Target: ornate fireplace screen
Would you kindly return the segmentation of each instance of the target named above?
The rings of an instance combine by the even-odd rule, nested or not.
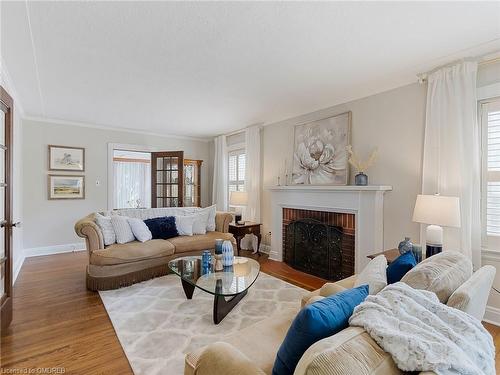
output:
[[[284,256],[285,262],[295,269],[326,279],[336,281],[344,278],[342,270],[342,239],[343,235],[342,228],[335,226],[325,224],[317,220],[311,219],[299,219],[288,224],[285,228],[285,241]]]

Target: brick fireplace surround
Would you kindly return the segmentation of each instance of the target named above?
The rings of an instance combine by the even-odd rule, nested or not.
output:
[[[286,238],[286,233],[290,223],[303,219],[312,219],[322,224],[339,228],[341,232],[341,271],[342,277],[337,278],[340,279],[353,275],[355,268],[355,215],[351,213],[342,213],[321,211],[290,208],[283,208],[283,223],[282,230],[284,261],[286,262],[287,256],[287,252],[293,249],[287,249]],[[313,252],[314,249],[307,249]]]
[[[346,234],[352,236],[354,231],[354,273],[360,272],[368,262],[368,255],[384,250],[384,194],[392,190],[392,186],[354,186],[350,185],[344,186],[324,186],[295,185],[291,186],[271,186],[266,189],[270,191],[271,223],[271,239],[270,260],[285,261],[283,255],[284,245],[283,240],[284,236],[283,229],[284,221],[292,219],[284,217],[285,209],[292,209],[302,212],[306,211],[309,219],[318,219],[318,216],[309,216],[309,211],[315,211],[319,212],[319,220],[328,222],[345,229]]]

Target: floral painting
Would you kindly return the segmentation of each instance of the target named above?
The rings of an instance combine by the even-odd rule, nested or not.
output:
[[[349,144],[351,115],[350,111],[336,116],[296,126],[295,129],[294,152],[293,171],[293,180],[295,184],[326,185],[347,185],[348,181],[348,157],[346,148]]]

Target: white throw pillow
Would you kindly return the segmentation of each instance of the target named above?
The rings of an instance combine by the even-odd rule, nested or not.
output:
[[[193,225],[195,218],[196,217],[192,215],[190,216],[175,216],[175,220],[176,226],[177,231],[180,236],[192,236],[193,234]]]
[[[105,246],[110,245],[115,243],[116,241],[116,235],[113,226],[111,222],[111,217],[107,216],[104,216],[99,213],[95,213],[95,219],[96,223],[99,227],[103,236],[103,241]]]
[[[386,274],[387,264],[387,260],[384,255],[379,255],[370,261],[368,264],[357,276],[354,286],[355,287],[362,285],[369,285],[369,294],[371,295],[376,294],[384,288],[387,284],[387,278]]]
[[[135,218],[128,218],[128,222],[133,233],[136,239],[141,242],[145,242],[151,240],[152,238],[152,233],[144,222],[145,221]]]
[[[208,212],[208,218],[207,222],[206,229],[207,232],[216,230],[215,218],[216,214],[216,205],[213,205],[206,208],[202,209],[200,209],[197,213],[199,214]]]
[[[209,214],[208,210],[207,212],[198,213],[194,215],[193,230],[193,234],[206,234],[207,229],[207,225]]]
[[[130,226],[128,222],[128,218],[124,216],[112,215],[111,218],[111,222],[113,226],[116,236],[116,243],[122,244],[134,241],[135,237]]]

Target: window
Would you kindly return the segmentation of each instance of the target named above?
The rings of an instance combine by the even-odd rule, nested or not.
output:
[[[483,241],[484,247],[491,250],[500,250],[500,99],[481,104],[481,117],[483,140]]]
[[[230,151],[228,154],[228,194],[233,191],[244,191],[245,177],[245,173],[246,155],[244,149],[237,149],[239,150]]]
[[[147,152],[142,152],[119,150],[114,150],[113,157],[113,174],[114,178],[113,209],[144,207],[151,207],[151,154]]]

